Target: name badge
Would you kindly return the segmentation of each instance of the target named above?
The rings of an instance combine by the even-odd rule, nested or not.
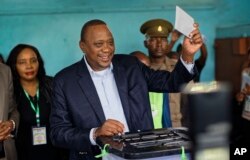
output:
[[[33,144],[34,145],[42,145],[47,144],[46,129],[46,127],[32,127]]]

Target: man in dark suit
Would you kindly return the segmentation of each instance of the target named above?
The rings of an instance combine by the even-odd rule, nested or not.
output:
[[[184,45],[182,59],[177,63],[176,67],[172,73],[165,71],[156,71],[152,70],[140,62],[135,57],[127,55],[114,55],[115,47],[113,37],[105,22],[98,20],[91,20],[84,25],[81,32],[81,39],[79,43],[80,48],[85,54],[82,60],[62,70],[55,76],[53,90],[53,103],[50,120],[51,122],[51,137],[53,144],[71,149],[70,159],[94,159],[97,149],[95,138],[99,136],[109,136],[130,131],[153,129],[153,124],[150,106],[149,102],[148,91],[163,92],[178,92],[180,86],[194,78],[196,71],[192,64],[194,55],[202,43],[199,30],[197,28],[191,33],[192,37],[191,41],[187,37],[184,41]]]

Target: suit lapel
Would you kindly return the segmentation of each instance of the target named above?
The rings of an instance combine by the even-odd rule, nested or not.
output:
[[[83,92],[87,98],[92,107],[96,114],[100,122],[103,123],[105,120],[105,118],[103,110],[96,90],[94,84],[92,80],[89,72],[85,63],[84,58],[80,61],[78,69],[78,74],[80,77],[78,81],[79,84]]]
[[[120,98],[124,112],[128,125],[129,128],[133,127],[131,126],[131,122],[128,120],[132,119],[130,117],[130,109],[128,97],[128,89],[127,78],[125,74],[125,68],[118,64],[119,63],[114,57],[113,62],[113,72],[117,87]]]
[[[4,111],[7,106],[6,106],[7,104],[6,99],[7,101],[6,95],[8,95],[4,92],[6,92],[7,83],[4,83],[8,80],[4,77],[7,77],[4,72],[3,70],[5,69],[1,67],[3,66],[0,65],[0,82],[1,80],[0,85],[0,120],[4,120],[3,115],[5,111]]]

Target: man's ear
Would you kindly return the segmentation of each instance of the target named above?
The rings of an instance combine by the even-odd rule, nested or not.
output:
[[[147,40],[144,40],[144,45],[147,49],[148,48],[148,44]]]
[[[79,42],[79,46],[84,53],[87,53],[85,52],[86,50],[86,44],[84,42],[80,41]]]

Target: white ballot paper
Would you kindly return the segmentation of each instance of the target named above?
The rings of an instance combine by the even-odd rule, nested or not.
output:
[[[194,27],[193,28],[194,20],[194,19],[178,6],[176,6],[176,12],[175,25],[175,29],[182,33],[184,35],[190,38],[189,34],[193,31]]]

